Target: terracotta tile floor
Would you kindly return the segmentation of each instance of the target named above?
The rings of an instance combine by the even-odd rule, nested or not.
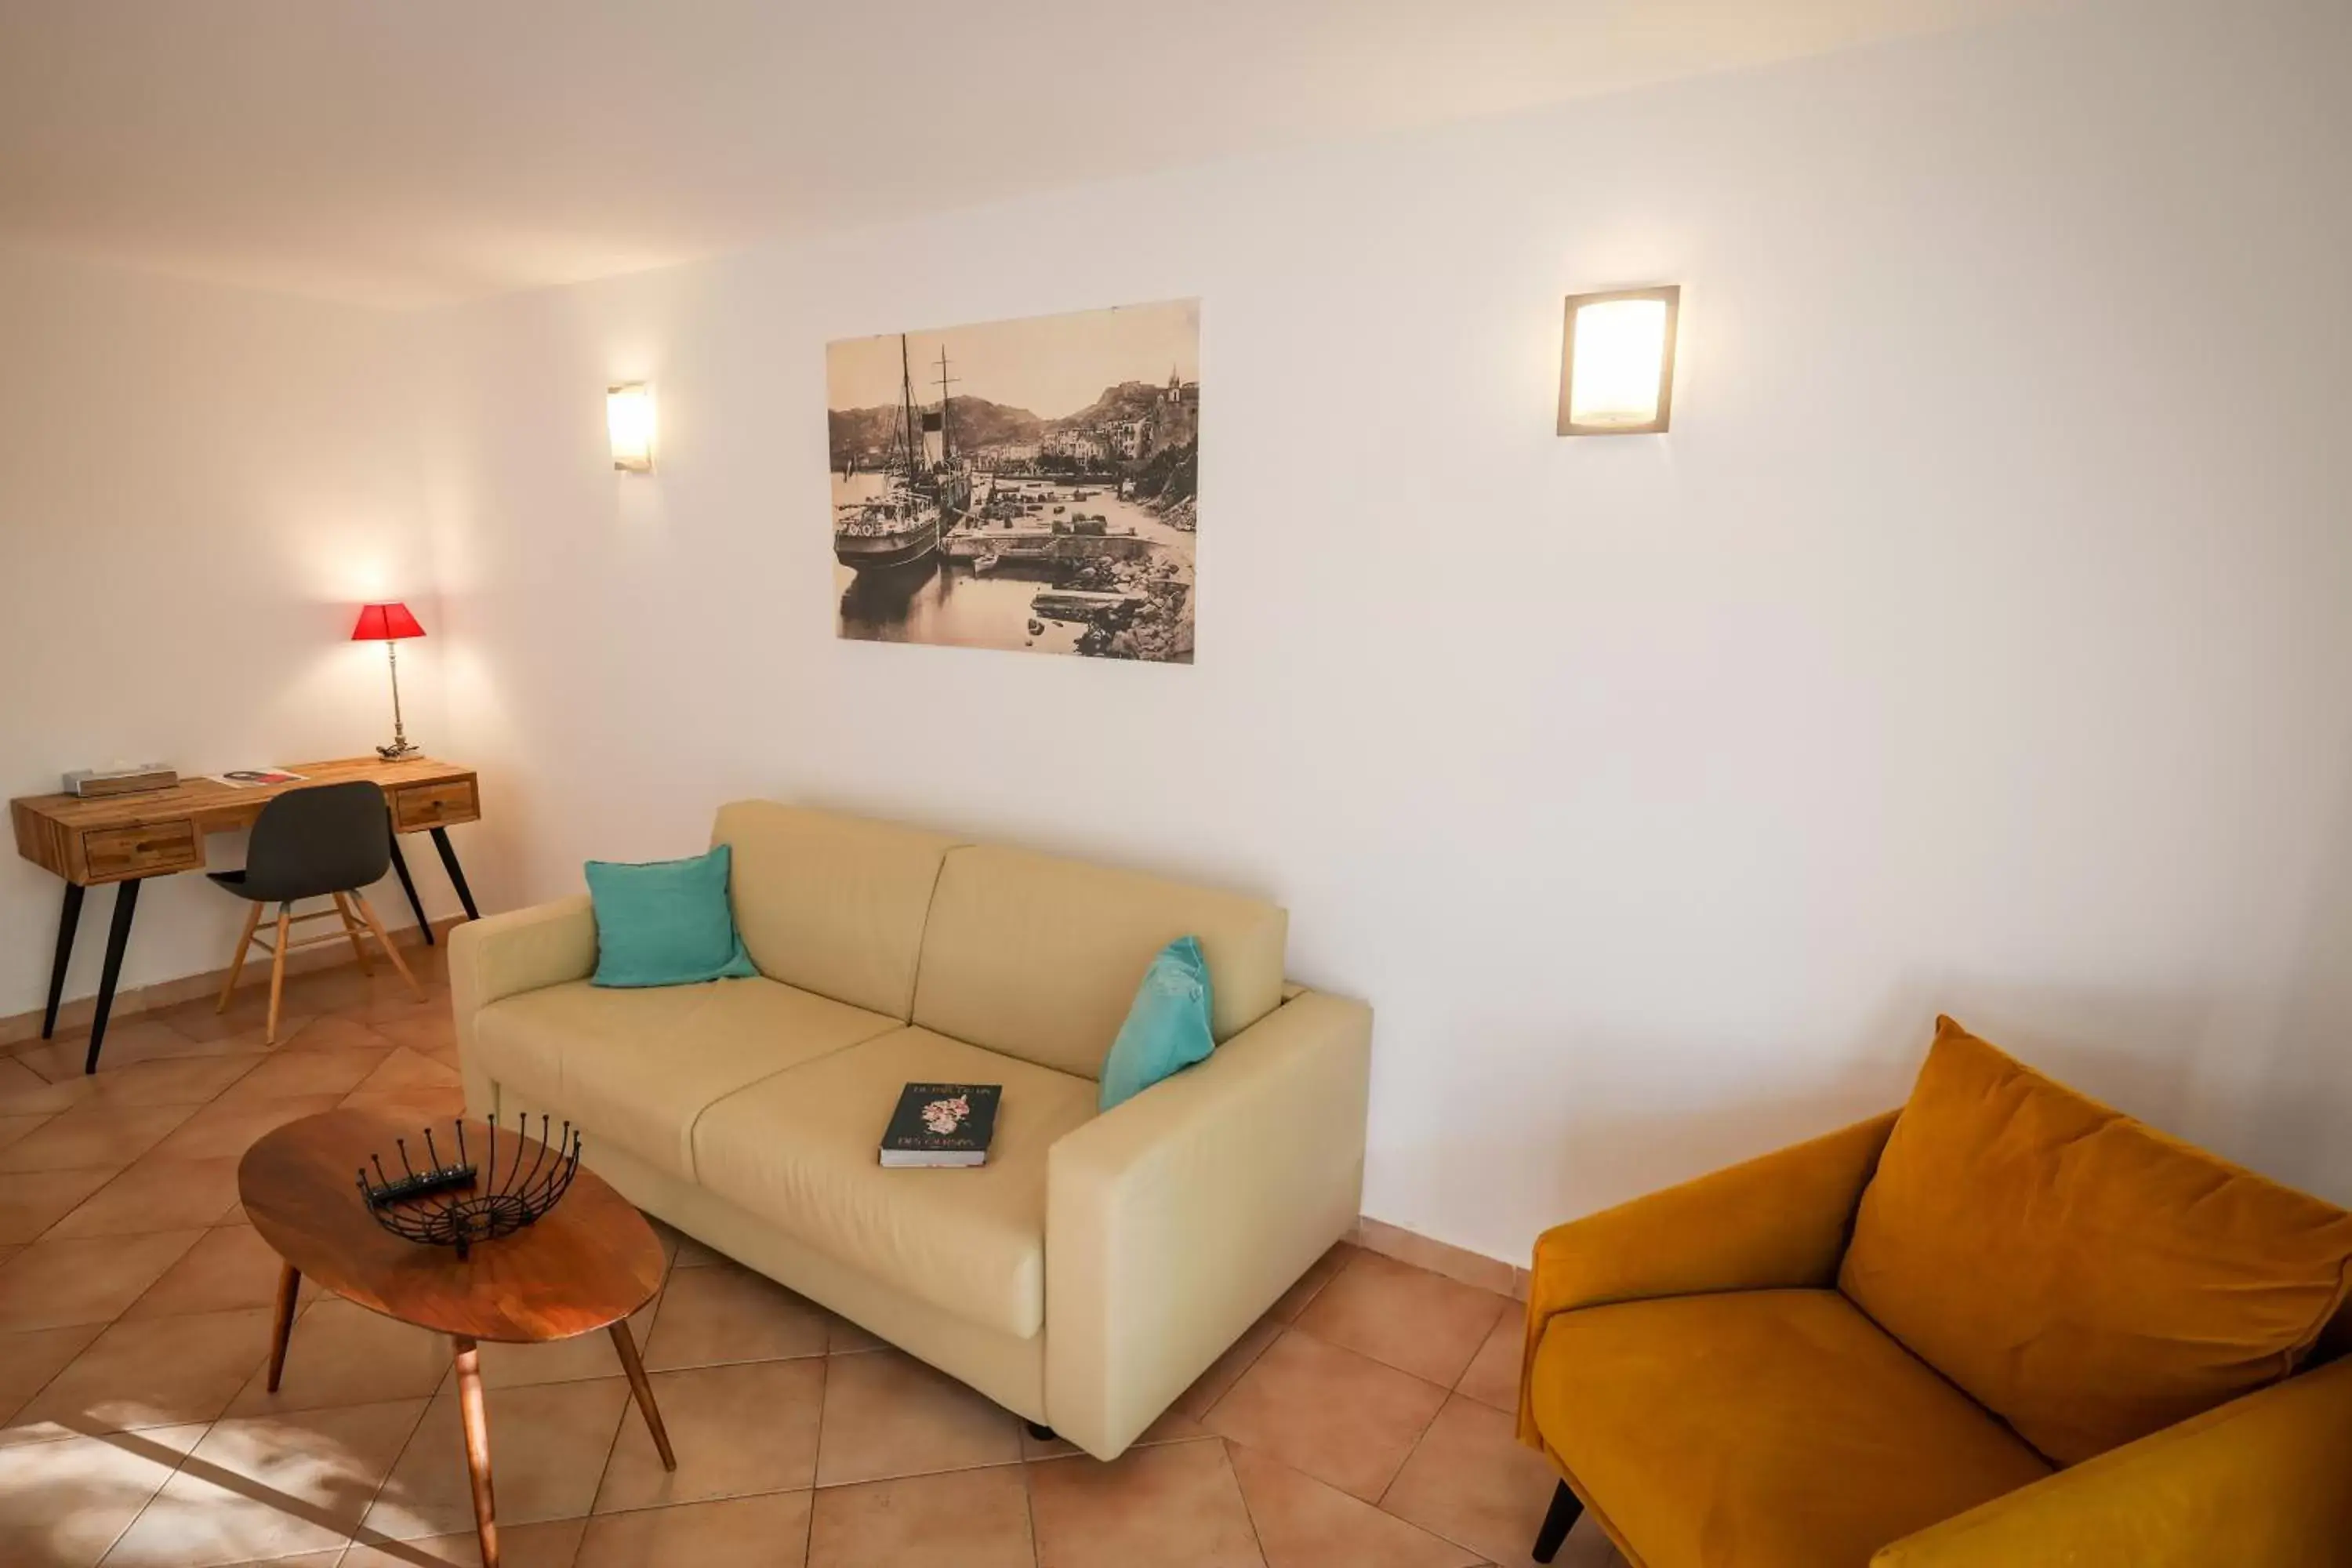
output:
[[[660,1469],[604,1335],[546,1347],[484,1347],[504,1555],[509,1568],[829,1568],[933,1562],[970,1568],[1451,1568],[1523,1563],[1552,1486],[1543,1463],[1510,1440],[1519,1320],[1507,1300],[1346,1245],[1334,1249],[1114,1465],[1031,1438],[1010,1414],[793,1293],[668,1232],[674,1256],[665,1291],[634,1321],[680,1462]],[[0,1563],[10,1568],[215,1568],[267,1562],[295,1568],[414,1568],[476,1563],[446,1342],[331,1298],[307,1297],[279,1394],[261,1385],[276,1263],[235,1202],[235,1162],[252,1140],[288,1119],[345,1103],[437,1118],[461,1105],[439,950],[419,956],[425,1002],[347,966],[288,981],[289,1031],[268,1048],[253,988],[222,1018],[202,1001],[119,1023],[96,1079],[82,1077],[78,1038],[0,1049]],[[1620,1568],[1588,1521],[1559,1556],[1562,1568]]]

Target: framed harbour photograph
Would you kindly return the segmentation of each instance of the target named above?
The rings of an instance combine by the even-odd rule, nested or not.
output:
[[[1192,661],[1198,514],[1199,301],[1185,300],[840,341],[827,344],[827,405],[837,634],[840,637],[1169,663]]]

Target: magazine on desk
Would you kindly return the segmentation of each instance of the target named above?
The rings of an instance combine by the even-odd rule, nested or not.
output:
[[[248,789],[305,781],[307,776],[283,769],[269,768],[236,769],[205,777],[211,781],[239,789]]]

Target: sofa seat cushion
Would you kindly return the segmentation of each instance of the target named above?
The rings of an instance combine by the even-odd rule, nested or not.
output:
[[[967,1321],[1024,1339],[1038,1332],[1044,1321],[1046,1161],[1052,1142],[1095,1114],[1096,1083],[914,1027],[906,1027],[761,1080],[711,1105],[695,1130],[694,1155],[699,1181],[712,1192],[829,1257]],[[884,1169],[877,1163],[878,1142],[905,1084],[911,1081],[1000,1083],[1003,1091],[987,1164],[970,1169]]]
[[[671,1175],[694,1182],[693,1133],[697,1119],[716,1100],[767,1077],[902,1026],[898,1021],[763,978],[742,978],[676,987],[621,991],[576,981],[506,998],[482,1009],[476,1019],[476,1049],[488,1075],[501,1085],[501,1109],[569,1118],[591,1143],[604,1139]]]
[[[2352,1215],[2179,1142],[2032,1070],[1946,1018],[1862,1199],[1839,1285],[1873,1320],[2054,1460],[2072,1465],[2291,1375],[2345,1301],[2352,1256]]]
[[[1864,1568],[1876,1548],[2051,1474],[2051,1466],[2000,1423],[1896,1343],[1834,1290],[1771,1290],[1666,1298],[1568,1311],[1549,1321],[1531,1371],[1531,1401],[1541,1435],[1589,1499],[1649,1568]]]

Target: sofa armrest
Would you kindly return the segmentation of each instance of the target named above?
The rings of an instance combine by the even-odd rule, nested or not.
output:
[[[450,929],[446,937],[454,1022],[468,1110],[482,1117],[497,1110],[489,1080],[475,1051],[474,1023],[479,1010],[504,997],[591,976],[597,959],[596,928],[590,897],[582,894],[533,907],[463,922]]]
[[[2352,1489],[2343,1483],[2344,1455],[2352,1450],[2352,1362],[2339,1360],[2092,1458],[1880,1549],[1871,1568],[2049,1568],[2095,1563],[2130,1563],[2135,1568],[2298,1568],[2341,1561],[2352,1538]]]
[[[1612,1302],[1731,1290],[1829,1286],[1834,1282],[1852,1220],[1897,1114],[1891,1111],[1843,1130],[1745,1162],[1548,1230],[1536,1243],[1528,1289],[1518,1425],[1520,1440],[1539,1448],[1528,1377],[1549,1320],[1556,1314]]]
[[[1056,1432],[1101,1459],[1115,1458],[1256,1320],[1360,1215],[1369,1082],[1370,1010],[1360,1002],[1309,992],[1295,997],[1219,1047],[1210,1058],[1065,1135],[1049,1151],[1046,1227],[1046,1405]]]

